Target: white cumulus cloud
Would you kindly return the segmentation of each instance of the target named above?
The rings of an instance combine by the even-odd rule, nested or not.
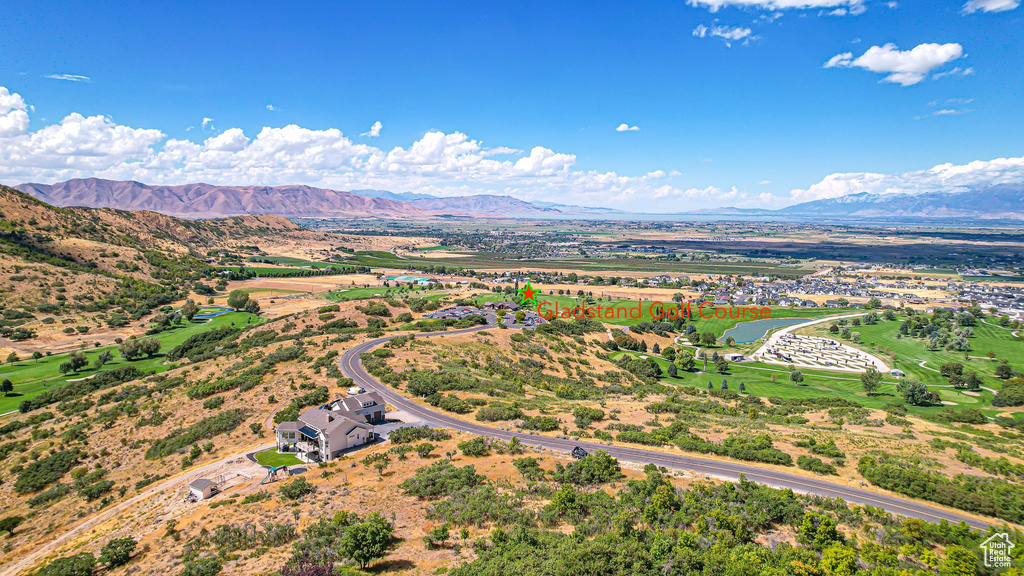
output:
[[[910,50],[900,51],[895,44],[888,43],[883,46],[873,46],[856,59],[851,52],[841,53],[834,56],[825,63],[824,68],[844,68],[857,67],[878,73],[887,74],[884,81],[907,86],[919,83],[935,70],[950,62],[963,57],[963,47],[956,43],[939,44],[935,43],[923,43]]]
[[[1024,181],[1024,157],[1010,157],[984,161],[980,160],[958,165],[950,163],[940,164],[928,169],[895,174],[884,174],[867,172],[830,174],[819,182],[805,189],[791,190],[791,199],[800,202],[828,198],[835,198],[863,192],[876,193],[917,193],[962,190],[975,187]]]
[[[675,170],[653,170],[634,176],[577,167],[577,155],[535,144],[526,151],[504,146],[488,145],[461,132],[430,131],[407,145],[387,149],[356,143],[336,128],[313,130],[293,124],[278,128],[265,127],[253,135],[233,127],[200,141],[169,138],[160,130],[119,125],[106,116],[85,116],[72,112],[59,122],[30,132],[27,120],[33,109],[21,96],[0,86],[0,182],[53,182],[79,177],[98,177],[118,180],[131,179],[154,184],[180,184],[194,182],[265,185],[306,184],[343,190],[370,188],[421,192],[444,197],[486,193],[512,195],[525,200],[552,200],[570,204],[613,207],[637,211],[679,211],[719,206],[727,203],[800,201],[868,191],[922,191],[1024,180],[1024,158],[1005,158],[959,165],[943,164],[922,171],[891,175],[872,173],[836,173],[805,189],[794,190],[786,197],[759,194],[753,197],[730,185],[675,185],[686,177]],[[935,102],[934,110],[954,109],[967,101]]]
[[[371,128],[366,132],[361,134],[361,136],[372,137],[378,137],[382,128],[382,123],[379,121],[375,121]]]
[[[616,132],[636,131],[640,131],[640,127],[635,125],[631,126],[626,123],[622,123],[616,127]]]
[[[29,116],[27,111],[27,107],[22,97],[16,93],[12,93],[5,87],[0,86],[0,137],[10,137],[22,134],[27,131],[29,123]]]

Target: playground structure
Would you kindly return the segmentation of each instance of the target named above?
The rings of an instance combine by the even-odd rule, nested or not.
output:
[[[277,480],[279,474],[290,476],[290,472],[287,465],[283,465],[279,466],[274,466],[268,467],[267,475],[261,480],[260,485],[263,485],[267,483],[271,483]]]

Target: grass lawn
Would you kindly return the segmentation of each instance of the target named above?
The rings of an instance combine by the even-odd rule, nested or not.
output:
[[[254,456],[260,465],[273,467],[284,466],[295,466],[303,463],[294,454],[280,454],[274,448],[258,452]]]
[[[142,358],[129,362],[121,358],[115,345],[83,350],[90,363],[86,368],[64,377],[58,371],[58,366],[67,359],[70,353],[57,354],[44,357],[37,362],[27,358],[15,364],[7,364],[0,366],[0,379],[9,378],[14,384],[14,394],[6,397],[0,395],[0,414],[15,411],[22,400],[28,399],[48,388],[61,385],[68,381],[88,377],[97,372],[91,364],[102,351],[109,350],[115,355],[112,361],[104,365],[103,370],[129,365],[135,366],[141,370],[161,372],[169,368],[163,364],[165,353],[182,342],[191,335],[234,323],[238,326],[244,326],[252,317],[252,322],[258,322],[260,318],[244,312],[231,312],[203,322],[195,322],[152,336],[161,342],[161,352],[151,358]]]

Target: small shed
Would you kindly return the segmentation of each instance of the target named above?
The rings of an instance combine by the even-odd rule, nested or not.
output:
[[[905,377],[905,373],[901,370],[897,369],[893,369],[890,373],[893,377],[899,378],[903,378]]]
[[[728,361],[733,362],[741,362],[745,360],[744,354],[738,353],[727,353],[722,356]]]
[[[194,497],[198,500],[208,499],[218,492],[216,483],[208,479],[201,479],[203,478],[192,481],[189,486],[190,495]]]

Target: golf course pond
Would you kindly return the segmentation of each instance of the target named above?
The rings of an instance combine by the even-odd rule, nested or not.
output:
[[[719,340],[724,343],[729,337],[734,338],[736,342],[741,344],[754,342],[761,338],[769,331],[774,329],[807,322],[811,319],[805,318],[768,318],[752,321],[744,322],[740,323],[726,331]]]

